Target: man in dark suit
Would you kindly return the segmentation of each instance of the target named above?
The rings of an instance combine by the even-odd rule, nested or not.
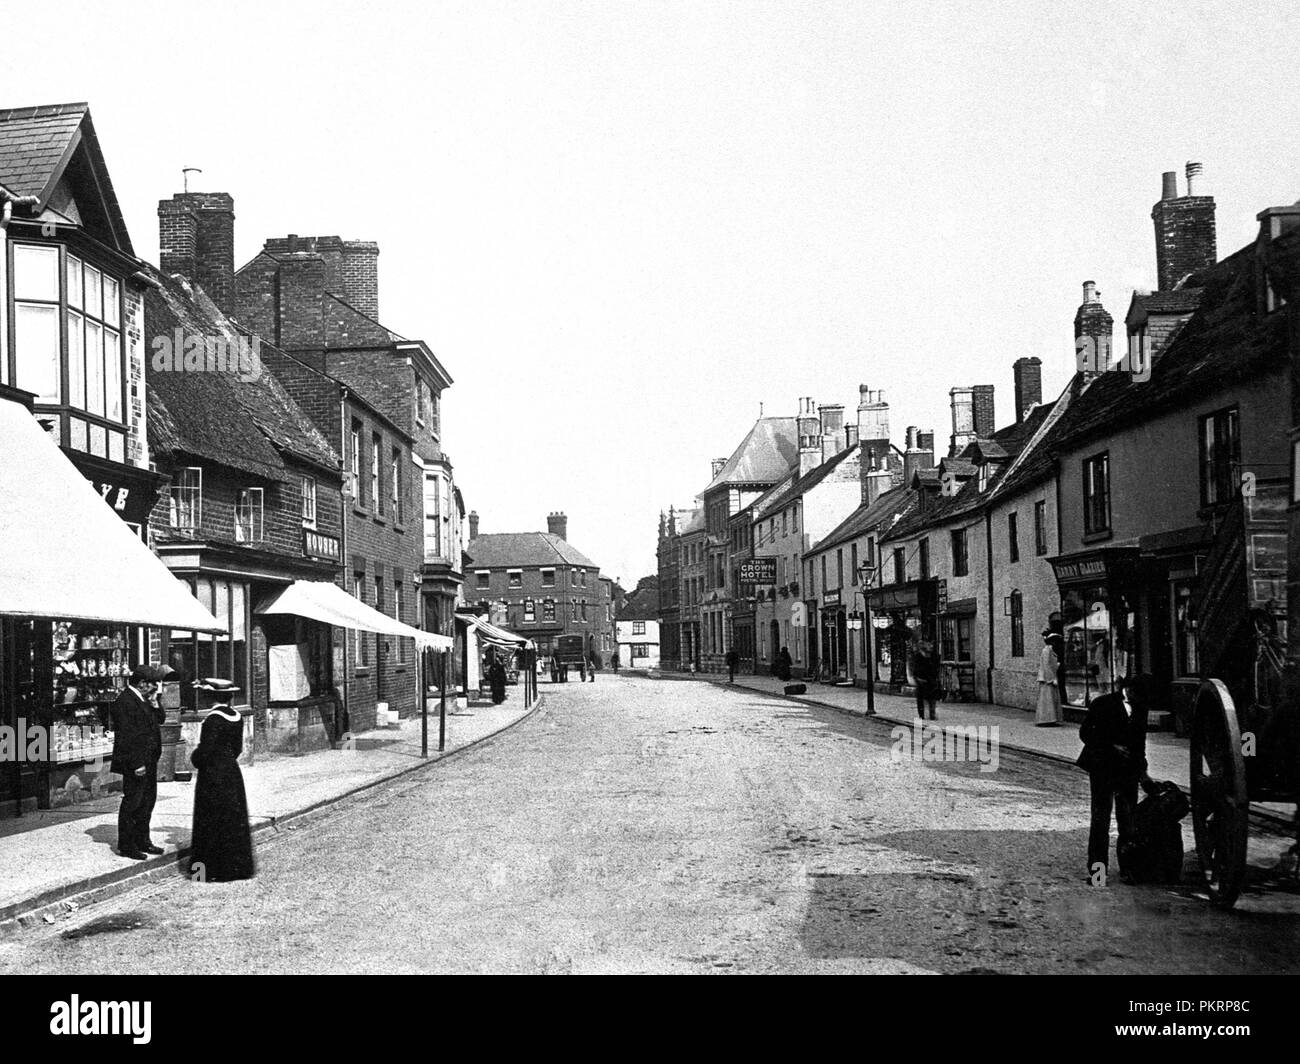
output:
[[[111,708],[114,744],[110,770],[123,776],[123,796],[118,818],[118,851],[121,856],[136,860],[145,860],[149,854],[160,854],[164,851],[151,842],[149,826],[157,795],[157,766],[162,751],[161,728],[166,713],[153,700],[157,690],[158,667],[141,665],[132,670],[128,683]]]
[[[1091,702],[1079,734],[1084,746],[1077,763],[1089,773],[1091,789],[1091,821],[1088,848],[1088,878],[1096,885],[1104,885],[1108,862],[1111,815],[1113,806],[1121,843],[1133,832],[1138,785],[1150,785],[1145,748],[1151,691],[1151,677],[1142,675],[1125,677],[1119,692],[1099,696]]]

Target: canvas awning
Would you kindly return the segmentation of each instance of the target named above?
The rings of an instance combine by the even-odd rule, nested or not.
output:
[[[0,399],[0,567],[0,615],[81,620],[224,633],[226,629],[165,566],[94,489],[22,403]]]
[[[360,601],[333,583],[322,581],[297,581],[275,594],[256,608],[257,614],[290,614],[315,620],[335,626],[414,639],[418,647],[446,651],[451,650],[454,644],[450,637],[416,628],[384,614]]]
[[[494,645],[514,649],[536,649],[532,640],[494,625],[480,618],[467,615],[457,614],[456,620],[477,631],[481,641]]]

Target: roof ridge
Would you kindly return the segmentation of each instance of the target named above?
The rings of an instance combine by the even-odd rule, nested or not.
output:
[[[46,104],[12,108],[0,109],[0,121],[7,121],[17,119],[59,117],[76,113],[83,113],[89,110],[89,103],[84,101],[56,104]]]

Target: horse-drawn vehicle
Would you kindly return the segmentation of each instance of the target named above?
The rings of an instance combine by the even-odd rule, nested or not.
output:
[[[1246,882],[1250,802],[1300,804],[1300,670],[1287,664],[1287,633],[1289,617],[1287,595],[1287,511],[1289,485],[1260,485],[1237,501],[1221,525],[1203,570],[1205,576],[1197,601],[1199,654],[1203,680],[1193,703],[1191,725],[1191,803],[1197,856],[1212,903],[1230,909]],[[1282,860],[1278,871],[1295,876],[1300,835]]]
[[[560,635],[555,641],[550,668],[552,682],[567,682],[569,668],[577,668],[582,681],[586,681],[586,671],[589,666],[586,652],[584,635],[579,634]]]

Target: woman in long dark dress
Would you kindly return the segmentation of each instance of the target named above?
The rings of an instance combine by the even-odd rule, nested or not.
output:
[[[242,751],[243,725],[241,716],[227,705],[215,705],[203,721],[199,744],[191,756],[192,763],[198,769],[191,846],[191,877],[205,881],[228,881],[252,878],[255,871],[245,787],[237,760]]]
[[[505,690],[507,676],[505,667],[502,663],[499,655],[494,655],[491,662],[488,672],[491,694],[493,704],[502,704],[507,696]]]

